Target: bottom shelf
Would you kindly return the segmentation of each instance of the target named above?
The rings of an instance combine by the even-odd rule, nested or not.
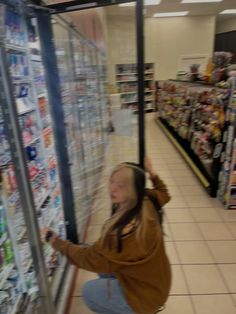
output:
[[[192,170],[203,186],[207,191],[210,195],[212,197],[216,197],[217,190],[218,186],[218,178],[216,179],[211,178],[206,171],[198,158],[191,150],[187,145],[183,143],[183,139],[181,139],[179,135],[172,129],[172,127],[167,124],[164,120],[160,118],[156,118],[156,122],[161,128],[172,143],[176,148]]]

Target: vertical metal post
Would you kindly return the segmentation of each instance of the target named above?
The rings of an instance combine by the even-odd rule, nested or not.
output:
[[[145,107],[144,86],[144,30],[143,7],[143,0],[136,0],[136,30],[137,52],[137,59],[138,81],[138,123],[139,145],[139,162],[142,167],[144,167],[145,147],[145,126],[144,111]]]
[[[43,308],[43,313],[48,314],[55,314],[55,309],[52,300],[47,277],[47,273],[43,258],[42,247],[40,242],[38,225],[33,197],[33,195],[30,184],[24,147],[23,145],[21,131],[18,119],[13,87],[11,83],[10,74],[8,68],[8,62],[6,53],[4,47],[0,45],[0,75],[2,87],[3,92],[0,93],[0,98],[3,109],[3,115],[5,123],[5,127],[8,135],[11,152],[14,165],[17,184],[21,199],[22,206],[30,244],[35,270],[40,291],[41,304]]]
[[[74,203],[71,178],[70,173],[70,167],[67,148],[66,133],[64,119],[64,115],[60,89],[60,80],[57,65],[57,61],[53,39],[53,33],[51,21],[49,13],[42,10],[36,10],[36,14],[38,22],[38,30],[41,43],[41,51],[43,63],[45,67],[45,74],[48,91],[48,95],[50,107],[50,110],[52,114],[53,127],[55,139],[55,143],[57,155],[59,176],[61,184],[62,198],[65,220],[66,224],[67,238],[74,243],[78,243],[78,238],[75,213],[74,210]]]

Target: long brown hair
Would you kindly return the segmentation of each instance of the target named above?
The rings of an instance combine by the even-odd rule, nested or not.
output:
[[[108,245],[110,248],[111,242],[111,235],[115,235],[116,241],[117,251],[120,252],[122,251],[122,234],[123,230],[129,223],[135,219],[140,221],[141,215],[143,200],[145,193],[145,183],[146,179],[145,172],[139,165],[132,163],[127,162],[122,164],[115,168],[111,175],[118,171],[123,171],[127,174],[126,178],[128,182],[127,181],[127,186],[129,186],[129,198],[127,202],[125,210],[119,211],[119,204],[113,204],[112,209],[112,216],[105,225],[103,229],[102,236],[104,241],[104,245]]]

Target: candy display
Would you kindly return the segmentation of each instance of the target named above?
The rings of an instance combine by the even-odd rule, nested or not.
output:
[[[226,112],[229,102],[229,90],[225,89],[220,89],[212,87],[206,87],[189,83],[181,83],[170,81],[165,81],[160,83],[158,99],[158,113],[161,119],[167,123],[178,136],[181,140],[184,147],[190,150],[196,157],[200,163],[204,173],[214,185],[214,195],[216,192],[216,182],[218,182],[218,175],[220,167],[220,155],[223,148],[223,134],[225,127]]]
[[[128,108],[137,111],[138,107],[138,100],[137,87],[138,89],[137,80],[137,68],[136,64],[116,64],[116,82],[117,90],[121,95],[121,100],[122,108]],[[155,90],[154,77],[154,64],[148,62],[145,66],[145,110],[150,111],[154,110],[154,94]]]
[[[222,168],[219,177],[219,182],[218,197],[226,209],[236,209],[236,174],[235,176],[236,170],[236,143],[235,139],[236,133],[235,125],[236,119],[236,78],[235,76],[230,80],[231,84],[231,95],[229,104],[228,108],[226,112],[226,124],[227,126],[224,133],[224,148],[221,157],[222,164]]]

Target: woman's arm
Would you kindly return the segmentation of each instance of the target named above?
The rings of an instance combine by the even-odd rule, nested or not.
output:
[[[52,232],[52,235],[48,241],[51,246],[57,251],[66,256],[70,263],[71,263],[78,267],[89,271],[98,273],[103,272],[115,272],[117,264],[111,262],[99,252],[96,243],[89,247],[82,247],[79,245],[74,244],[68,241],[60,239],[56,233]]]
[[[159,203],[161,207],[163,206],[170,201],[171,197],[170,196],[166,185],[154,171],[150,160],[147,156],[145,159],[145,170],[148,172],[150,180],[152,181],[153,189],[154,190],[149,190],[149,193],[153,194],[151,195],[157,197]]]

